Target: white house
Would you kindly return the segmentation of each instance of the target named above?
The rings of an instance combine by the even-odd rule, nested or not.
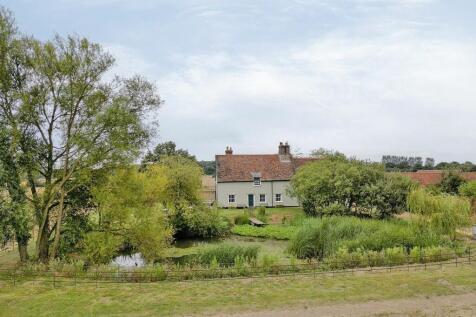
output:
[[[277,154],[267,154],[253,155],[233,154],[231,147],[227,147],[224,155],[216,155],[215,159],[216,165],[216,201],[219,207],[244,207],[265,206],[269,207],[284,206],[300,206],[296,198],[290,196],[287,192],[291,178],[294,174],[297,168],[307,162],[314,160],[313,158],[305,158],[293,157],[290,152],[290,147],[287,143],[280,142]]]

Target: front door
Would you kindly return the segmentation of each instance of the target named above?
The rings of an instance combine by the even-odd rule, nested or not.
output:
[[[248,207],[254,207],[254,196],[253,194],[249,194],[248,197]]]

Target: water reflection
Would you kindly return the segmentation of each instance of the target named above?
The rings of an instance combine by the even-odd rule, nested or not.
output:
[[[113,260],[110,265],[116,266],[129,268],[138,267],[142,267],[145,265],[145,261],[143,258],[141,253],[134,253],[136,254],[129,255],[125,255],[119,256],[113,259]]]

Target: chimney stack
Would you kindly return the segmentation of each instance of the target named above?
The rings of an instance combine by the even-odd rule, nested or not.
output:
[[[227,146],[225,152],[226,155],[232,155],[233,153],[233,151],[231,147],[229,146]]]
[[[281,155],[290,155],[290,146],[287,141],[286,143],[285,141],[284,145],[282,141],[281,143],[280,141],[278,149],[278,154]]]

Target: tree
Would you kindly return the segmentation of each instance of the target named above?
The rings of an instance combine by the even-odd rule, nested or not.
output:
[[[0,199],[0,226],[2,230],[3,240],[15,238],[17,242],[21,262],[25,262],[28,258],[27,245],[30,238],[30,211],[27,205],[27,198],[24,189],[21,185],[21,173],[25,171],[21,167],[21,163],[28,163],[28,157],[17,152],[22,144],[26,144],[32,140],[27,125],[17,124],[9,125],[9,118],[14,118],[19,115],[13,111],[4,111],[19,99],[25,83],[25,76],[26,72],[24,64],[25,56],[23,52],[25,42],[19,37],[12,14],[0,6],[0,192],[5,192]]]
[[[165,206],[162,202],[166,201],[164,195],[168,180],[159,166],[152,166],[144,172],[140,172],[133,168],[118,169],[108,177],[106,182],[97,186],[93,190],[93,195],[97,204],[95,230],[86,234],[84,251],[88,260],[94,263],[103,263],[108,262],[121,246],[128,245],[134,250],[141,252],[144,258],[149,261],[153,261],[161,257],[165,248],[172,240],[173,228],[169,225],[166,217]],[[103,245],[102,250],[96,247]]]
[[[409,211],[418,215],[422,227],[430,226],[442,233],[449,235],[454,241],[456,238],[456,229],[463,226],[469,225],[471,222],[471,208],[468,199],[446,194],[434,194],[430,193],[424,189],[421,188],[414,190],[409,194],[407,204]]]
[[[170,156],[178,156],[190,159],[196,161],[195,156],[190,154],[187,150],[183,149],[177,149],[176,144],[172,141],[168,141],[166,142],[160,143],[156,146],[152,152],[147,153],[143,160],[143,164],[153,162],[160,162],[162,158]]]
[[[144,116],[152,110],[158,108],[161,102],[154,86],[139,76],[128,79],[117,78],[106,83],[103,79],[115,60],[97,44],[91,43],[85,38],[71,37],[63,38],[58,36],[52,41],[42,42],[32,39],[17,39],[10,36],[5,41],[8,45],[3,45],[2,65],[21,80],[20,84],[9,76],[4,76],[0,106],[0,117],[5,118],[5,124],[12,133],[19,136],[19,153],[24,159],[22,166],[29,184],[29,197],[34,208],[35,220],[39,228],[36,247],[39,259],[44,262],[57,255],[65,209],[65,202],[73,186],[68,186],[72,179],[80,179],[91,170],[132,161],[148,141],[151,130],[144,122]],[[36,179],[39,175],[44,181],[44,190],[38,190]],[[16,59],[8,57],[17,51],[21,52]],[[20,43],[17,50],[12,49],[14,43]]]
[[[216,173],[216,165],[215,161],[198,161],[199,164],[203,169],[205,175],[209,175],[214,176]]]
[[[406,206],[407,198],[410,191],[418,187],[418,185],[408,177],[398,174],[385,174],[383,178],[379,180],[374,184],[365,187],[364,191],[363,204],[369,211],[369,213],[378,218],[387,218],[393,215],[404,211]]]
[[[454,195],[458,194],[459,187],[466,182],[462,176],[458,173],[454,171],[450,171],[445,173],[444,174],[441,181],[440,182],[437,186],[437,187],[441,192]]]
[[[338,151],[326,149],[321,147],[312,151],[311,152],[310,156],[312,157],[319,158],[333,158],[344,159],[346,158],[345,154],[342,153]]]

